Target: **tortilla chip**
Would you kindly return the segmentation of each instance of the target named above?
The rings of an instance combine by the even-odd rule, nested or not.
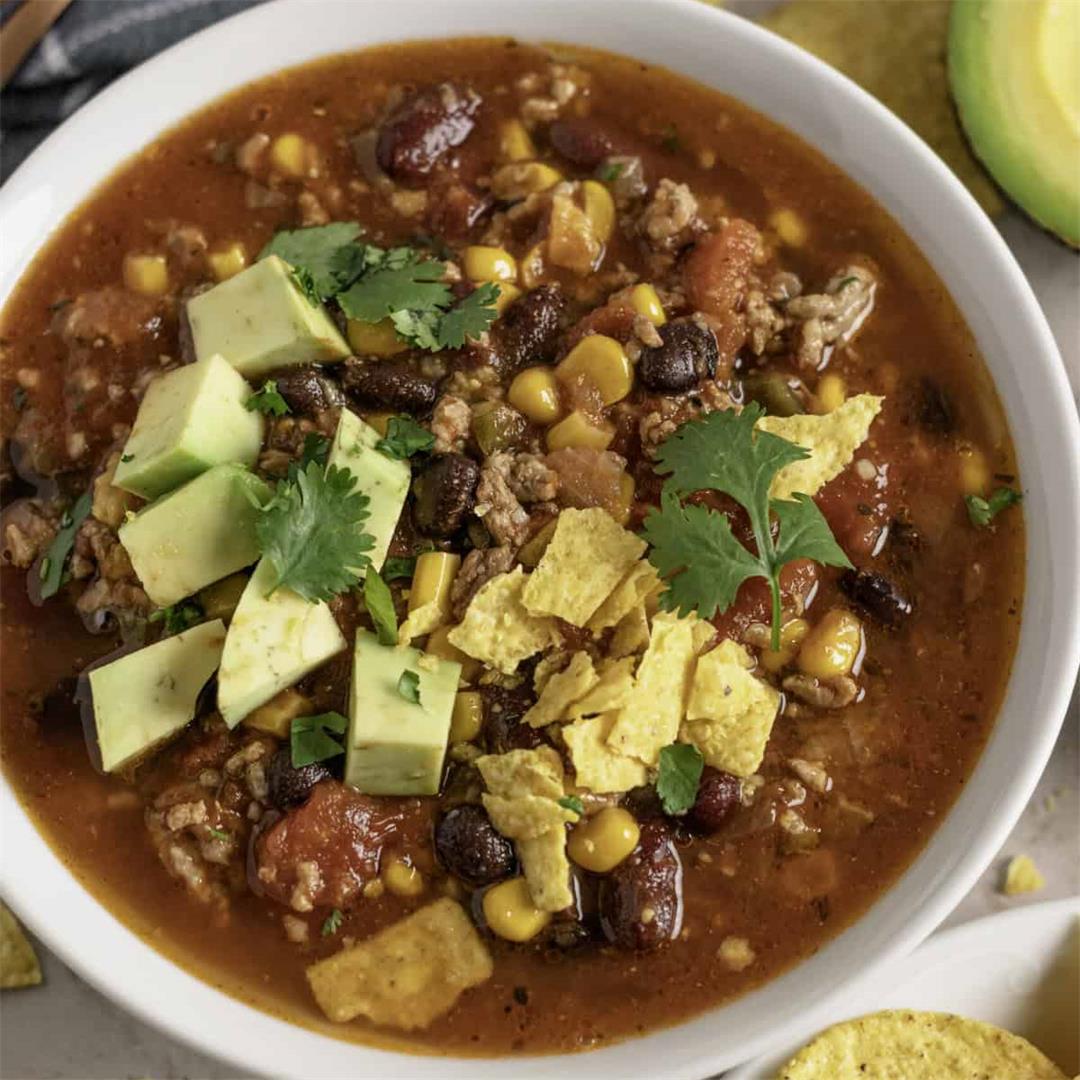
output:
[[[607,666],[601,670],[598,682],[582,697],[574,701],[567,710],[567,716],[572,719],[599,714],[619,709],[628,702],[634,685],[633,669],[635,662],[633,656],[606,662]]]
[[[525,607],[535,616],[556,616],[575,626],[583,627],[612,592],[630,568],[644,553],[646,545],[642,540],[621,526],[604,510],[592,508],[583,510],[567,509],[560,514],[555,532],[543,556],[524,587],[522,598]]]
[[[513,798],[484,794],[482,801],[495,828],[504,836],[513,840],[523,840],[536,839],[544,833],[576,821],[578,816],[574,811],[561,806],[553,799],[531,795],[519,796]]]
[[[820,57],[861,85],[906,122],[940,155],[990,215],[1000,213],[1004,205],[1000,195],[969,149],[957,119],[949,90],[946,68],[946,48],[949,0],[794,0],[769,12],[761,20],[763,25]]]
[[[660,589],[661,583],[658,573],[648,561],[640,560],[633,564],[623,579],[588,621],[587,627],[595,636],[599,636],[603,630],[615,626],[633,609],[640,605],[652,593]]]
[[[780,1070],[777,1080],[895,1080],[978,1080],[1016,1078],[1026,1080],[1067,1080],[1065,1074],[1041,1052],[1023,1038],[986,1023],[945,1013],[887,1010],[832,1026],[810,1043]]]
[[[541,910],[554,912],[563,910],[573,904],[574,898],[570,885],[570,864],[566,853],[567,835],[565,828],[545,832],[535,838],[514,841],[533,903]]]
[[[432,600],[413,611],[409,612],[406,619],[399,628],[398,635],[398,645],[409,645],[416,638],[429,634],[444,623],[446,619],[445,606],[438,600]]]
[[[646,769],[642,762],[617,752],[608,745],[608,739],[617,714],[611,713],[594,718],[579,720],[563,728],[562,732],[575,772],[575,785],[597,794],[620,793],[644,784],[646,777]]]
[[[486,755],[477,759],[476,764],[489,791],[493,794],[510,798],[527,795],[534,795],[558,800],[564,795],[563,768],[562,761],[557,751],[548,745],[533,749],[519,749],[496,755]]]
[[[555,627],[552,620],[531,614],[520,601],[528,580],[520,566],[510,572],[496,576],[486,583],[472,599],[461,623],[450,631],[448,636],[449,643],[468,655],[506,674],[514,673],[519,663],[555,642]]]
[[[534,728],[540,728],[561,719],[571,705],[590,691],[599,681],[590,656],[585,652],[577,652],[571,658],[567,668],[549,676],[536,702],[525,714],[522,721]]]
[[[608,655],[613,658],[628,657],[645,651],[649,644],[650,632],[649,622],[645,604],[642,603],[628,613],[615,628],[608,650]]]
[[[1045,887],[1046,879],[1029,856],[1022,854],[1012,858],[1007,865],[1001,890],[1007,896],[1021,895],[1038,891]]]
[[[861,394],[846,400],[842,405],[825,415],[801,414],[788,417],[766,416],[759,420],[756,427],[798,444],[811,452],[808,458],[788,464],[776,474],[770,488],[770,497],[788,500],[796,492],[813,496],[827,483],[840,474],[853,461],[856,451],[866,439],[872,422],[881,409],[884,398],[869,394]]]
[[[33,947],[13,915],[6,906],[0,903],[0,989],[16,989],[40,984],[42,980],[41,968]]]

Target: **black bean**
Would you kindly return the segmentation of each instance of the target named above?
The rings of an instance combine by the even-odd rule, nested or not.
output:
[[[511,376],[524,367],[549,362],[555,358],[561,329],[561,320],[567,306],[567,300],[557,285],[547,284],[532,290],[511,305],[494,327],[491,336],[495,364],[504,378]]]
[[[317,366],[308,365],[290,369],[276,376],[275,380],[278,391],[285,400],[294,414],[315,415],[328,409],[344,404],[344,396],[338,383]]]
[[[460,806],[451,810],[440,819],[435,829],[435,848],[440,861],[447,871],[475,887],[488,885],[510,876],[516,867],[512,843],[496,831],[483,807],[473,804]]]
[[[344,386],[348,395],[356,399],[362,406],[421,415],[430,411],[437,397],[436,384],[418,374],[407,362],[390,360],[366,362],[350,358],[344,362],[342,374]]]
[[[658,823],[648,823],[642,826],[639,842],[634,852],[601,881],[599,896],[600,922],[606,937],[617,946],[628,950],[643,951],[655,949],[677,936],[682,925],[682,866],[668,828]]]
[[[424,88],[403,101],[382,123],[376,146],[377,163],[386,173],[395,179],[416,181],[426,176],[449,150],[462,144],[472,132],[475,125],[475,116],[481,104],[481,97],[473,89],[446,82]]]
[[[710,833],[718,831],[730,818],[740,804],[741,790],[740,780],[731,774],[708,766],[703,771],[695,801],[687,815],[688,824],[703,832]]]
[[[616,149],[613,139],[592,120],[583,118],[567,118],[554,121],[549,128],[549,138],[552,146],[558,154],[573,164],[586,169],[595,169],[606,158],[614,153]]]
[[[318,762],[298,767],[292,765],[291,752],[288,747],[280,747],[271,760],[267,775],[270,804],[283,811],[306,802],[316,784],[332,776],[330,770],[323,764]]]
[[[639,822],[659,819],[665,816],[663,807],[655,788],[651,783],[631,789],[625,796],[622,804]]]
[[[485,709],[485,718],[483,735],[487,751],[494,754],[516,749],[532,749],[541,745],[543,741],[538,730],[520,721],[534,701],[527,679],[519,689],[509,689],[492,686],[480,687]]]
[[[936,382],[928,377],[924,377],[917,386],[915,406],[916,417],[920,425],[930,432],[941,435],[947,434],[953,430],[954,424],[953,411],[947,394]]]
[[[913,611],[913,604],[890,579],[876,572],[863,570],[846,570],[841,574],[838,584],[842,591],[865,613],[886,627],[895,628]]]
[[[416,526],[425,535],[444,538],[452,536],[460,530],[475,503],[475,494],[480,472],[478,464],[462,454],[448,453],[432,457],[419,473],[414,484],[415,501],[413,515]]]
[[[718,350],[715,337],[711,330],[690,320],[669,323],[658,330],[664,344],[643,349],[637,368],[639,377],[646,388],[652,392],[667,394],[684,392],[692,388],[703,379],[714,376],[718,360]]]

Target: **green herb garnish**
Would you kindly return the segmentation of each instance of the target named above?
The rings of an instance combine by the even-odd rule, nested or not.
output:
[[[779,578],[782,567],[795,559],[808,558],[826,565],[850,568],[851,564],[836,541],[819,509],[809,496],[797,492],[791,500],[770,499],[769,490],[773,478],[784,466],[810,456],[803,447],[767,432],[754,430],[763,410],[756,402],[739,411],[717,411],[684,424],[662,444],[657,454],[657,472],[668,475],[661,498],[661,507],[646,516],[642,535],[651,546],[648,558],[668,582],[660,601],[662,608],[687,614],[695,610],[704,620],[731,606],[743,581],[758,576],[768,581],[772,599],[772,648],[779,650],[781,603]],[[683,503],[679,496],[709,489],[730,495],[747,512],[757,550],[748,549],[734,537],[728,516],[699,505]],[[775,516],[780,528],[775,539],[772,532],[770,514]]]
[[[228,841],[230,838],[229,834],[225,831],[214,827],[208,827],[208,831],[211,837],[220,841]]]
[[[681,141],[676,127],[673,123],[666,126],[661,135],[661,146],[666,152],[674,154],[678,152],[681,148]]]
[[[404,670],[397,683],[397,692],[405,700],[416,704],[420,704],[420,690],[419,686],[420,678],[417,672],[410,670]]]
[[[384,580],[373,566],[369,566],[365,574],[364,583],[364,599],[367,610],[372,619],[379,642],[384,645],[395,645],[397,641],[398,624],[391,593]]]
[[[306,434],[300,459],[289,462],[287,473],[288,481],[295,483],[299,473],[306,470],[309,464],[313,462],[320,467],[326,466],[331,446],[330,439],[317,433],[313,432]]]
[[[624,171],[625,167],[622,163],[610,162],[599,167],[597,171],[597,175],[600,180],[607,183],[613,182],[619,178]]]
[[[321,928],[321,935],[324,937],[332,936],[336,933],[342,924],[344,916],[340,909],[334,908],[324,921]]]
[[[495,306],[500,294],[500,288],[496,283],[483,283],[443,315],[439,321],[437,335],[439,348],[460,349],[468,339],[476,339],[487,330],[498,315]]]
[[[407,416],[394,416],[389,419],[386,436],[376,443],[375,449],[390,458],[397,460],[407,460],[416,453],[429,451],[434,445],[434,437],[431,432]]]
[[[350,471],[332,466],[324,470],[318,462],[311,461],[292,478],[279,481],[274,496],[260,511],[256,524],[256,534],[262,554],[270,560],[277,574],[270,593],[285,585],[310,601],[326,600],[357,585],[362,572],[370,563],[367,553],[375,546],[372,536],[359,528],[369,517],[369,497],[354,489],[355,479]]]
[[[354,243],[363,231],[357,222],[337,222],[326,225],[278,232],[262,250],[259,259],[276,254],[293,268],[301,289],[317,300],[328,299],[350,284],[354,274],[359,272],[355,266],[353,252],[361,246]]]
[[[582,801],[579,797],[570,795],[558,799],[558,805],[575,813],[580,817],[584,814],[584,805]]]
[[[348,720],[336,711],[322,714],[296,718],[291,722],[290,735],[291,763],[296,768],[330,759],[344,753],[344,748],[331,734],[342,735],[347,730]]]
[[[694,805],[704,765],[704,760],[699,750],[693,744],[675,743],[660,749],[659,766],[655,787],[666,814],[679,815],[686,813]]]
[[[28,396],[26,389],[20,386],[16,386],[12,391],[11,400],[12,406],[16,411],[21,412],[27,404]]]
[[[150,622],[163,621],[165,633],[171,635],[181,633],[202,621],[204,617],[203,608],[195,601],[189,600],[154,611],[149,617]]]
[[[417,557],[389,557],[384,563],[381,576],[385,582],[402,579],[411,579],[414,575]]]
[[[134,454],[123,454],[120,459],[120,462],[127,463],[134,460]]]
[[[291,411],[287,402],[277,389],[277,384],[275,380],[267,380],[260,389],[248,397],[245,403],[245,408],[249,411],[256,411],[266,415],[283,416]]]
[[[1010,488],[1000,487],[987,498],[971,495],[965,497],[965,502],[971,523],[977,527],[987,527],[999,513],[1022,500],[1022,494]]]
[[[88,490],[82,494],[71,509],[67,512],[59,530],[42,558],[39,567],[40,593],[41,599],[47,599],[56,594],[64,582],[64,573],[67,562],[73,548],[76,533],[90,512],[92,501],[92,492]]]

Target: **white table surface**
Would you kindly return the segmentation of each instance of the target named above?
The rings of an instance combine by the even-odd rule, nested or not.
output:
[[[185,1047],[123,1012],[67,969],[59,960],[38,944],[45,980],[41,987],[4,993],[0,1002],[0,1076],[5,1080],[44,1080],[51,1077],[78,1080],[122,1080],[140,1078],[159,1080],[221,1080],[238,1076],[235,1070]],[[1026,902],[1080,894],[1080,794],[1080,700],[1075,693],[1061,736],[1034,797],[997,859],[943,925],[948,926]],[[1031,281],[1063,354],[1075,396],[1080,400],[1080,257],[1012,213],[999,220],[1001,231]],[[1031,855],[1047,878],[1047,888],[1029,898],[1005,898],[996,891],[1006,858],[1020,851]]]

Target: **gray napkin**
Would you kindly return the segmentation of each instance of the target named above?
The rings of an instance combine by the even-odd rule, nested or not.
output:
[[[185,37],[221,19],[253,5],[260,0],[75,0],[25,61],[0,97],[0,183],[4,180],[49,132],[119,75]],[[5,4],[2,10],[4,22],[14,13],[15,5]]]

